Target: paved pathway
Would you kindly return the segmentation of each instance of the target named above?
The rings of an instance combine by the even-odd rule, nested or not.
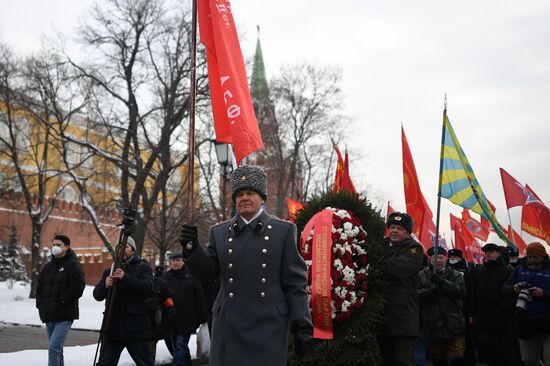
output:
[[[47,336],[45,328],[38,326],[33,326],[19,325],[7,323],[0,323],[0,353],[13,352],[32,349],[47,349]],[[99,333],[96,331],[71,329],[68,334],[65,344],[66,347],[81,345],[97,344]]]

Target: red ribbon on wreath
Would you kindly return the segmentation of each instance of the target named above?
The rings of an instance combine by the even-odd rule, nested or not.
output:
[[[326,209],[314,215],[306,225],[302,233],[300,240],[300,248],[302,251],[305,244],[312,229],[314,230],[312,246],[311,250],[312,256],[312,265],[311,269],[312,279],[311,292],[312,314],[314,329],[313,338],[322,339],[333,339],[331,299],[331,268],[332,264],[331,260],[332,246],[332,225],[333,211]]]

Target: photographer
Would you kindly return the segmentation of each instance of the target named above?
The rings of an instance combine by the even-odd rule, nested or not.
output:
[[[534,242],[528,245],[526,251],[526,260],[517,267],[503,286],[503,293],[508,294],[517,294],[516,308],[517,312],[521,355],[526,366],[539,365],[541,353],[545,360],[545,365],[550,365],[550,262],[544,246],[540,243]]]
[[[98,301],[103,301],[108,297],[108,293],[113,289],[116,282],[119,287],[118,294],[112,308],[113,316],[106,332],[105,347],[105,353],[100,363],[103,366],[112,366],[117,365],[122,351],[126,348],[131,357],[138,366],[155,366],[155,350],[156,342],[153,341],[154,299],[155,294],[153,288],[153,275],[151,267],[136,254],[136,245],[132,237],[128,237],[121,268],[115,269],[111,275],[111,269],[105,270],[101,279],[94,289],[93,296]]]

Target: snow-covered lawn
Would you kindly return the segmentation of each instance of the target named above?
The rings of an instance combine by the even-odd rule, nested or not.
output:
[[[0,322],[34,325],[42,325],[33,299],[28,299],[29,289],[18,282],[9,290],[7,282],[0,282]],[[101,324],[104,302],[96,302],[92,295],[93,287],[87,286],[79,302],[80,318],[73,323],[73,328],[98,330]],[[0,353],[0,365],[37,366],[43,366],[47,361],[47,350],[26,350],[12,353]],[[92,365],[96,347],[94,343],[93,345],[64,348],[65,365]],[[165,364],[171,362],[171,357],[163,341],[157,343],[157,364]],[[125,350],[118,365],[122,366],[135,365]],[[189,343],[190,350],[194,359],[196,354],[196,338],[194,334]]]

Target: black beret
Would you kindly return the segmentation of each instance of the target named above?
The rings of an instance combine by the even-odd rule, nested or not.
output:
[[[459,249],[451,249],[448,251],[448,255],[451,256],[458,256],[462,258],[463,258],[463,252]]]
[[[445,247],[439,246],[438,249],[438,254],[441,255],[447,255],[447,251]],[[428,249],[427,254],[429,256],[433,256],[435,251],[435,247],[433,246]]]
[[[412,217],[405,213],[398,212],[394,212],[389,215],[387,222],[387,226],[388,228],[392,225],[397,225],[402,227],[406,230],[407,230],[409,234],[411,234],[413,230],[413,225],[414,223]]]
[[[502,253],[502,251],[503,247],[498,245],[494,243],[487,243],[482,247],[482,251],[485,252],[493,250]]]

